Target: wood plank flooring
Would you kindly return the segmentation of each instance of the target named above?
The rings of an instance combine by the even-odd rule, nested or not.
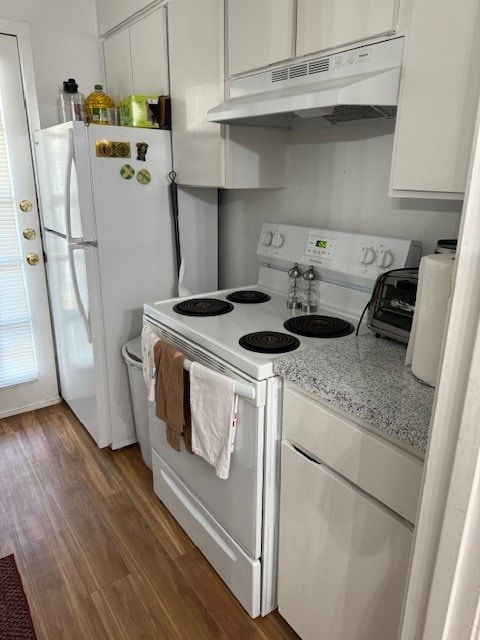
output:
[[[263,618],[251,619],[198,550],[154,494],[151,471],[144,465],[137,445],[114,452],[98,449],[65,403],[44,409],[0,420],[0,557],[14,552],[28,600],[39,640],[177,640],[193,639],[198,640],[294,640],[299,638],[276,612]]]

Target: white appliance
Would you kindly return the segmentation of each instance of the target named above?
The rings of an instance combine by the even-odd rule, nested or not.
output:
[[[36,132],[35,138],[44,243],[49,291],[55,338],[61,394],[98,445],[118,448],[136,441],[126,368],[121,355],[122,345],[141,332],[143,301],[149,298],[167,298],[175,294],[177,283],[167,175],[171,169],[170,131],[94,125],[88,127],[82,122],[71,122]],[[217,192],[203,189],[198,197],[190,190],[179,195],[181,233],[185,240],[187,269],[185,282],[192,291],[200,292],[215,286],[217,281]],[[148,143],[145,161],[137,159],[137,143]]]
[[[208,111],[207,120],[222,123],[294,128],[298,119],[316,118],[316,125],[336,125],[341,123],[367,121],[392,118],[395,114],[395,107],[398,103],[399,82],[403,54],[404,38],[400,37],[377,43],[355,47],[333,54],[306,60],[299,60],[285,66],[251,74],[228,82],[228,100]]]
[[[185,451],[177,452],[166,443],[165,425],[154,416],[154,405],[150,402],[150,424],[155,492],[207,558],[251,616],[266,615],[277,605],[276,585],[279,476],[279,453],[281,422],[282,379],[274,374],[273,365],[276,353],[256,353],[240,344],[246,334],[255,334],[243,344],[272,344],[277,347],[292,346],[298,340],[297,349],[320,345],[325,338],[299,336],[284,328],[284,322],[296,316],[303,318],[300,311],[287,310],[288,270],[296,261],[303,267],[314,265],[319,272],[318,293],[319,307],[314,315],[306,318],[315,322],[319,315],[328,315],[355,325],[369,299],[378,274],[389,268],[419,264],[421,244],[408,241],[264,222],[256,254],[261,264],[258,283],[242,289],[244,302],[229,301],[236,290],[217,291],[207,295],[207,299],[187,298],[182,302],[190,307],[230,308],[227,313],[210,316],[183,315],[175,309],[179,299],[146,304],[144,308],[144,321],[161,337],[178,347],[191,360],[197,361],[237,381],[239,400],[235,447],[228,480],[217,479],[213,468],[202,459]],[[251,298],[268,298],[253,305]],[[337,340],[353,340],[351,333]]]

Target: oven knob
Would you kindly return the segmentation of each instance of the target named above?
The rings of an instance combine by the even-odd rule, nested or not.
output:
[[[274,234],[271,242],[272,246],[279,248],[280,247],[284,244],[284,235],[278,232],[275,232]]]
[[[267,231],[263,232],[261,244],[267,246],[271,244],[272,242],[273,235],[271,231]]]
[[[389,250],[382,250],[379,255],[376,263],[379,267],[384,268],[388,268],[392,266],[394,262],[394,257],[393,253]]]
[[[361,252],[360,256],[359,261],[362,264],[369,265],[374,263],[376,258],[376,253],[373,247],[364,247]]]

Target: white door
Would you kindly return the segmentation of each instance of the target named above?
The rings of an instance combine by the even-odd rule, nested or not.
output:
[[[55,403],[59,400],[39,222],[32,158],[20,63],[16,35],[0,35],[0,417]]]

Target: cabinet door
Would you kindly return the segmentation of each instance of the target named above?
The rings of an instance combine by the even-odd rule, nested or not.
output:
[[[282,441],[279,542],[278,592],[279,612],[304,640],[390,640],[397,637],[401,614],[412,540],[412,532],[401,519],[323,465],[310,460],[284,441]]]
[[[108,93],[116,103],[133,93],[143,95],[165,95],[169,93],[168,80],[168,65],[166,39],[165,10],[161,8],[104,40],[105,73]]]
[[[168,9],[170,78],[170,86],[172,113],[172,135],[174,167],[180,183],[193,186],[223,186],[225,182],[223,129],[219,124],[206,122],[206,112],[223,101],[223,35],[224,21],[223,0],[171,0]]]
[[[154,0],[96,0],[97,25],[99,36],[102,36],[116,27],[132,18],[136,14],[144,10],[150,5],[154,4]]]
[[[391,180],[391,195],[462,198],[465,187],[480,84],[480,19],[478,11],[478,0],[464,0],[459,4],[447,2],[438,3],[433,0],[415,0],[413,9],[402,74],[399,103],[394,144]],[[453,34],[455,34],[454,44],[449,44]]]
[[[187,186],[242,188],[261,188],[280,187],[284,185],[286,147],[285,142],[285,132],[268,129],[244,127],[230,127],[208,122],[206,118],[208,110],[224,100],[224,66],[223,62],[224,42],[224,0],[171,0],[168,9],[170,80],[170,90],[172,110],[172,151],[174,168],[178,175],[178,183]]]
[[[293,57],[295,53],[295,0],[227,0],[227,49],[228,71],[229,76],[242,73]]]
[[[130,37],[131,65],[133,77],[133,93],[144,95],[165,95],[169,94],[168,79],[168,68],[165,21],[165,9],[161,8],[129,27]]]
[[[103,41],[105,64],[106,88],[108,93],[117,106],[120,100],[133,93],[133,81],[131,61],[129,29],[125,29],[108,38]]]
[[[149,5],[154,4],[154,0],[95,0],[97,12],[97,19],[98,35],[103,36],[104,34],[130,19],[137,13],[146,9]]]
[[[297,38],[296,55],[300,56],[331,48],[337,47],[390,32],[395,29],[397,14],[397,0],[298,0],[297,27]]]

